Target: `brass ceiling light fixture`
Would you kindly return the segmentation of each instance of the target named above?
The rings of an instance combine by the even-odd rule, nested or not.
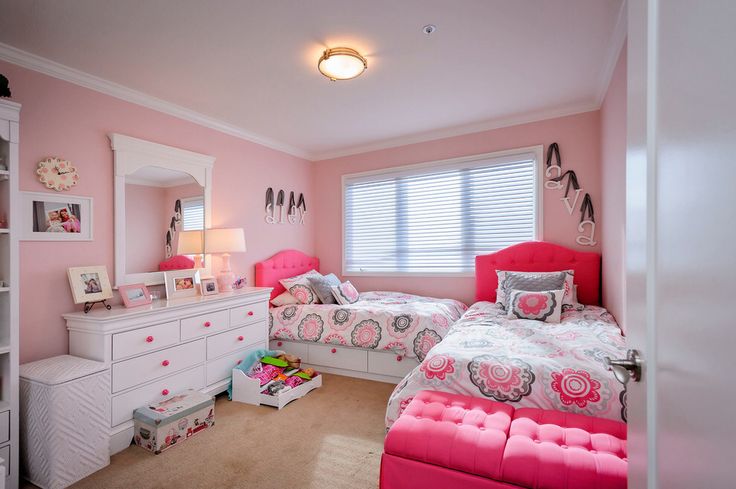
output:
[[[367,68],[367,60],[362,55],[352,48],[341,47],[326,49],[318,61],[318,68],[321,73],[332,81],[341,80],[347,80],[355,78],[363,73]]]

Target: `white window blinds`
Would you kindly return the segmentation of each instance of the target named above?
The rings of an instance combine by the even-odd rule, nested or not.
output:
[[[204,201],[202,197],[196,197],[198,198],[182,199],[181,201],[182,211],[182,231],[199,230],[204,230]]]
[[[346,176],[344,182],[344,273],[416,273],[433,274],[474,272],[474,256],[492,252],[513,244],[537,238],[538,211],[537,196],[537,152],[527,150],[522,153],[494,157],[486,155],[371,174]]]

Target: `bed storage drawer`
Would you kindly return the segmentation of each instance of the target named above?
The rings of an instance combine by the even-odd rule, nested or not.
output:
[[[156,325],[115,334],[112,337],[112,354],[113,360],[124,358],[175,344],[179,342],[179,321],[173,321]]]
[[[389,352],[368,351],[368,372],[378,374],[399,377],[403,377],[413,370],[419,364],[416,359],[402,356],[395,353]]]
[[[112,427],[132,419],[134,410],[142,406],[162,400],[166,396],[188,389],[201,389],[205,387],[205,367],[202,365],[156,381],[128,392],[112,397]]]
[[[287,353],[300,357],[303,362],[309,363],[308,344],[304,343],[275,339],[270,341],[270,349],[275,350],[281,350]]]
[[[238,350],[255,343],[260,343],[254,347],[261,348],[265,348],[267,344],[267,325],[263,322],[258,323],[229,330],[219,334],[211,336],[207,338],[207,359],[214,359],[231,352]]]
[[[308,362],[309,364],[360,371],[366,371],[368,366],[367,351],[358,349],[354,349],[328,345],[308,345]]]
[[[181,340],[183,341],[219,331],[226,330],[229,326],[229,312],[226,310],[222,310],[187,318],[181,320]]]
[[[112,392],[118,392],[155,379],[192,367],[205,361],[204,339],[195,341],[158,351],[113,364],[112,369]]]
[[[267,319],[268,313],[268,307],[266,302],[259,302],[257,303],[249,304],[242,306],[235,307],[230,309],[230,326],[235,327],[244,324]]]

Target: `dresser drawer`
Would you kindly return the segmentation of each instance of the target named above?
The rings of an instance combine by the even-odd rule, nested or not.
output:
[[[118,392],[176,372],[192,367],[205,361],[205,340],[201,339],[192,342],[158,351],[117,363],[112,365],[112,392]]]
[[[275,350],[281,350],[289,354],[295,355],[301,358],[304,363],[309,363],[308,344],[304,343],[287,341],[285,340],[277,340],[275,339],[270,341],[270,349]]]
[[[226,329],[229,327],[229,314],[228,310],[222,310],[187,318],[181,320],[181,340],[183,341]]]
[[[248,353],[255,348],[246,348],[246,349],[235,352],[207,363],[206,376],[207,385],[210,385],[222,380],[229,378],[231,375],[232,371]]]
[[[121,333],[114,334],[112,338],[112,354],[113,360],[120,359],[179,343],[179,321],[170,322],[147,327]]]
[[[112,398],[112,427],[132,419],[134,410],[138,408],[161,400],[167,396],[188,389],[201,389],[205,387],[205,366],[201,366],[158,380],[152,383],[119,395]]]
[[[230,326],[235,327],[244,324],[266,319],[268,315],[268,307],[267,302],[263,301],[233,308],[230,309]]]
[[[404,377],[416,367],[420,364],[413,358],[408,358],[395,353],[372,351],[368,351],[368,372],[378,374],[399,377]]]
[[[10,411],[7,411],[0,413],[0,443],[6,443],[10,438]]]
[[[367,352],[364,350],[345,348],[337,346],[314,344],[316,345],[308,345],[308,352],[309,364],[326,366],[351,370],[367,371]]]
[[[258,348],[265,348],[267,343],[267,328],[265,322],[261,322],[251,325],[245,326],[207,337],[207,359],[214,359],[231,352],[238,350],[255,343],[260,342]]]

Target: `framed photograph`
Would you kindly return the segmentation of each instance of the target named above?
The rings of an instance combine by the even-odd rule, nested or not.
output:
[[[21,211],[22,227],[21,239],[32,241],[89,241],[93,240],[92,223],[93,203],[91,197],[84,197],[56,194],[30,192],[21,192]]]
[[[214,295],[218,294],[219,290],[217,282],[215,278],[201,278],[201,291],[203,296]]]
[[[112,298],[113,292],[105,266],[91,266],[89,267],[74,267],[68,269],[68,276],[75,304],[100,301]]]
[[[200,278],[198,269],[186,269],[182,270],[168,271],[164,272],[165,278],[165,284],[167,299],[175,299],[194,296],[198,295],[197,284],[199,286]]]
[[[126,307],[135,307],[150,304],[152,299],[148,289],[142,282],[137,284],[123,285],[118,287],[118,290]]]

